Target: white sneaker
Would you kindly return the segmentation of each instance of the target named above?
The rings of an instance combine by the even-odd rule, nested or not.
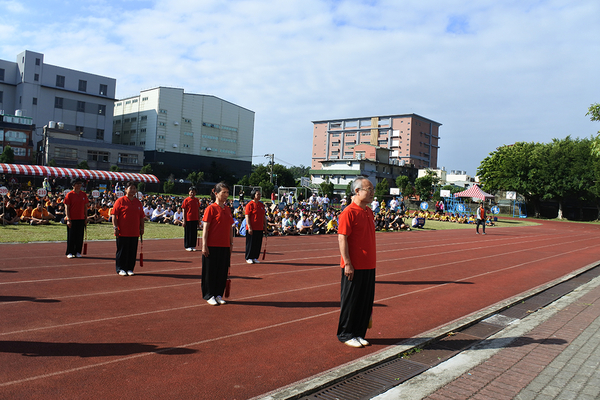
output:
[[[251,264],[255,263],[254,262],[252,259],[248,259],[247,258],[246,263]]]
[[[368,341],[363,338],[359,337],[356,337],[358,338],[354,338],[363,346],[368,346],[371,344]]]
[[[73,254],[69,254],[68,253],[67,258],[71,259],[75,257]]]
[[[260,264],[260,261],[257,259],[253,259],[253,263],[258,264]]]
[[[79,253],[76,253],[75,257],[77,258],[81,258],[83,256]]]
[[[218,304],[222,305],[226,304],[226,301],[221,298],[223,297],[219,296],[215,296],[217,297],[215,298]]]
[[[118,273],[120,276],[126,276],[127,274],[127,272],[123,270],[119,270]]]
[[[208,300],[207,301],[208,304],[215,306],[219,305],[219,304],[215,298],[214,296],[212,297]]]
[[[128,277],[129,276],[133,276],[134,274],[134,272],[130,270],[128,271],[127,272]]]
[[[364,346],[356,339],[358,338],[353,338],[343,343],[351,347],[357,348],[361,348]]]
[[[186,251],[190,252],[194,251],[194,249],[190,247],[191,248],[186,248]]]

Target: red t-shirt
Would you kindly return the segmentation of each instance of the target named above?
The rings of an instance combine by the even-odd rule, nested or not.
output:
[[[119,229],[119,236],[126,237],[140,237],[140,221],[144,219],[145,216],[141,202],[135,197],[130,200],[127,196],[123,196],[116,201],[113,208],[112,214],[116,216],[117,220],[117,225]]]
[[[73,189],[65,196],[64,204],[68,205],[70,209],[69,214],[69,218],[73,220],[83,220],[87,218],[86,212],[87,210],[87,205],[89,201],[86,192],[81,191],[77,194]]]
[[[368,207],[364,209],[352,202],[339,216],[339,221],[338,234],[344,234],[347,238],[348,248],[350,257],[352,264],[356,270],[376,269],[376,252],[375,233],[374,216],[372,210]],[[345,264],[342,256],[340,266],[344,268]]]
[[[233,224],[233,217],[230,209],[227,205],[222,208],[215,202],[206,208],[203,218],[203,222],[209,222],[208,235],[208,240],[207,245],[210,247],[230,247],[230,242],[231,228]]]
[[[249,201],[245,208],[245,214],[249,216],[250,227],[254,230],[264,230],[264,221],[266,212],[264,204],[261,202]]]
[[[182,207],[185,211],[185,221],[199,221],[199,200],[195,197],[188,197],[182,202]]]

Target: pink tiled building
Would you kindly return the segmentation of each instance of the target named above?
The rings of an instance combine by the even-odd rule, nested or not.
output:
[[[355,145],[365,143],[380,147],[390,149],[389,163],[396,165],[413,165],[418,169],[428,168],[437,169],[439,132],[440,123],[434,121],[415,114],[381,116],[317,121],[313,121],[313,148],[311,169],[316,170],[322,169],[322,161],[327,161],[351,159],[355,157],[353,149]]]

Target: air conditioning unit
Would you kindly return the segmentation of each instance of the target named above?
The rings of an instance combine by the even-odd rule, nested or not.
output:
[[[174,122],[174,125],[177,126],[179,125],[179,122]]]
[[[179,146],[175,143],[173,143],[173,148],[177,148]]]
[[[120,134],[119,130],[118,132],[117,130],[115,133],[116,136],[119,136]]]
[[[209,146],[208,148],[207,146],[206,151],[211,151],[212,150]]]

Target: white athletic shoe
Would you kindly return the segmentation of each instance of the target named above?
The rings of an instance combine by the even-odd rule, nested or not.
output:
[[[67,258],[71,259],[76,257],[72,254],[68,254],[67,257]]]
[[[216,300],[219,305],[223,305],[226,304],[226,301],[222,299],[222,297],[220,296],[216,296]]]
[[[363,338],[359,337],[356,337],[358,338],[354,338],[363,346],[368,346],[371,344],[368,341]]]
[[[343,343],[351,347],[357,348],[361,348],[364,346],[356,339],[358,338],[353,338]]]
[[[207,301],[208,304],[215,306],[219,305],[219,304],[215,297],[214,296],[212,297],[208,300]]]
[[[127,274],[127,272],[123,270],[119,270],[118,273],[120,276],[126,276]]]
[[[246,263],[251,264],[255,263],[254,262],[252,259],[248,259],[247,258]]]
[[[129,276],[133,276],[134,274],[134,272],[130,270],[128,271],[127,272],[128,277]]]

